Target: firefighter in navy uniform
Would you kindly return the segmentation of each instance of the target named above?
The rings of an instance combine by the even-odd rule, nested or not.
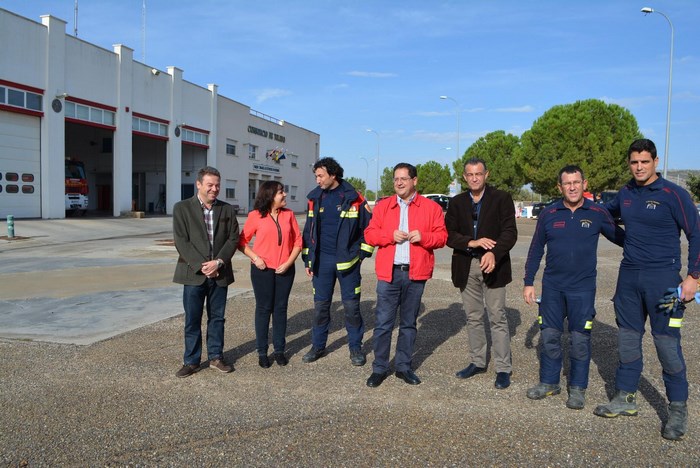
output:
[[[359,367],[366,363],[366,358],[361,349],[364,332],[364,324],[360,311],[361,261],[372,255],[374,248],[364,242],[364,231],[371,219],[371,212],[364,197],[350,184],[343,180],[343,168],[332,158],[321,158],[314,164],[313,169],[318,186],[308,194],[308,211],[303,233],[303,244],[302,257],[308,275],[312,277],[314,296],[314,315],[312,331],[312,348],[301,358],[305,363],[314,362],[325,354],[330,322],[330,310],[336,279],[340,284],[351,363]]]
[[[696,292],[700,275],[700,218],[687,191],[663,178],[656,170],[659,161],[654,143],[647,139],[638,139],[628,149],[628,164],[633,178],[606,207],[613,216],[620,216],[625,225],[626,236],[614,300],[618,334],[619,365],[616,374],[616,393],[610,402],[597,407],[593,413],[601,417],[634,416],[638,413],[636,394],[643,366],[642,339],[648,317],[657,355],[662,367],[662,375],[668,400],[668,419],[661,434],[665,439],[680,440],[687,430],[687,416],[688,383],[681,345],[681,329],[685,307],[682,303],[691,301]],[[679,305],[668,311],[658,304],[669,288],[674,290],[680,286]],[[685,233],[688,243],[688,257],[687,276],[681,279],[681,251],[680,230]]]

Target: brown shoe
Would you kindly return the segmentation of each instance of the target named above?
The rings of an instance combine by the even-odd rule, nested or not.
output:
[[[229,373],[233,371],[234,370],[233,366],[229,365],[226,364],[223,360],[224,359],[213,359],[212,361],[211,359],[209,366],[210,368],[219,370],[221,372],[225,373]]]
[[[181,378],[189,377],[191,375],[198,371],[199,367],[199,365],[192,364],[190,365],[183,365],[181,369],[176,373],[176,377]]]

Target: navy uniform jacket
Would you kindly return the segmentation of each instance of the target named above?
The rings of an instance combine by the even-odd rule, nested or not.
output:
[[[642,269],[681,270],[680,229],[684,232],[689,243],[688,254],[688,274],[697,274],[700,270],[700,217],[687,191],[657,174],[659,178],[649,185],[640,187],[632,180],[619,191],[617,197],[606,205],[611,214],[622,218],[627,234],[623,252],[622,269]]]
[[[597,205],[585,198],[583,205],[573,212],[565,206],[561,199],[543,210],[539,217],[526,260],[524,286],[532,286],[546,245],[547,252],[543,280],[543,287],[560,291],[573,291],[594,290],[596,285],[597,246],[600,233],[616,244],[622,246],[625,238],[625,232],[616,224],[607,210],[601,205]]]
[[[338,271],[348,270],[361,260],[372,255],[374,247],[365,243],[364,232],[371,218],[371,211],[364,198],[351,184],[341,179],[341,210],[336,239],[336,262]],[[321,196],[323,191],[320,187],[316,187],[307,195],[308,201],[308,208],[307,217],[303,232],[303,242],[302,257],[305,267],[314,270],[316,258],[319,253],[319,210],[321,206]]]

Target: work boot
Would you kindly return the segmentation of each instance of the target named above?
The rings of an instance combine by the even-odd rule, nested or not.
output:
[[[598,416],[610,418],[616,417],[620,415],[625,416],[636,416],[638,412],[638,406],[636,402],[636,393],[629,393],[619,389],[616,394],[608,404],[597,406],[594,411],[594,414]]]
[[[366,357],[362,351],[359,349],[355,348],[350,350],[350,357],[352,365],[357,366],[361,366],[365,365],[366,361]]]
[[[665,439],[672,440],[681,440],[687,429],[687,405],[686,401],[672,401],[668,406],[669,417],[662,433],[662,435]]]
[[[577,386],[570,386],[568,389],[568,393],[569,395],[566,404],[567,408],[579,410],[584,408],[585,404],[585,389]]]
[[[529,399],[538,400],[546,398],[548,396],[552,396],[560,394],[561,390],[560,385],[556,384],[548,384],[540,382],[535,386],[527,390],[526,395]]]
[[[318,349],[312,346],[312,348],[302,357],[302,361],[305,363],[310,363],[315,361],[324,356],[325,352],[325,349]]]

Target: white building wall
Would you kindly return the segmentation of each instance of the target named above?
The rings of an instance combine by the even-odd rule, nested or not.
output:
[[[111,51],[103,49],[64,33],[63,36],[66,44],[64,61],[67,72],[64,92],[72,96],[110,106],[116,107],[118,96],[117,90],[118,82],[118,67],[119,59],[117,55]]]
[[[2,37],[0,59],[0,78],[38,88],[45,89],[46,63],[46,53],[47,27],[38,23],[4,10],[0,9],[0,37]]]
[[[132,173],[139,171],[139,159],[133,157],[132,117],[134,113],[165,120],[168,125],[167,140],[152,140],[137,150],[142,154],[148,154],[147,146],[152,146],[162,155],[165,146],[166,170],[146,184],[166,184],[167,213],[172,213],[172,207],[181,197],[182,183],[189,183],[193,176],[190,167],[206,163],[222,171],[222,189],[225,193],[226,181],[236,181],[236,197],[225,201],[238,205],[244,213],[250,210],[248,195],[249,179],[258,184],[264,180],[278,180],[290,187],[297,187],[296,200],[289,199],[289,207],[298,213],[305,210],[305,194],[315,185],[310,166],[318,159],[319,134],[251,111],[250,107],[218,94],[217,85],[200,86],[183,80],[183,71],[175,67],[154,73],[152,67],[133,60],[133,49],[119,44],[110,51],[66,34],[66,22],[51,16],[43,16],[40,24],[0,8],[0,79],[44,90],[41,124],[41,215],[44,219],[65,217],[64,207],[65,111],[55,112],[50,105],[56,95],[66,93],[72,97],[117,108],[113,146],[113,216],[132,209]],[[182,124],[209,132],[209,148],[198,148],[185,144],[175,128]],[[288,156],[278,164],[264,157],[267,151],[277,147],[286,150]],[[236,141],[237,155],[231,156],[226,154],[227,139]],[[248,149],[250,144],[258,146],[257,159],[249,160]],[[248,130],[250,126],[269,133],[265,137]],[[277,141],[269,135],[283,136],[285,141]]]

